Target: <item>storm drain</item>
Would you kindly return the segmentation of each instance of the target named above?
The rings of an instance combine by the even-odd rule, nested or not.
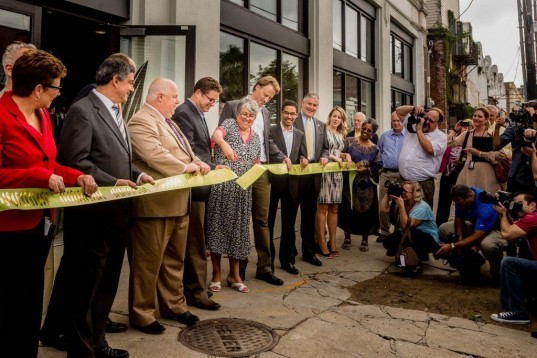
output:
[[[178,341],[193,350],[215,356],[228,357],[243,357],[258,354],[269,350],[276,346],[279,340],[279,336],[270,328],[260,323],[248,320],[229,318],[219,318],[200,321],[195,325],[182,330],[178,336]]]

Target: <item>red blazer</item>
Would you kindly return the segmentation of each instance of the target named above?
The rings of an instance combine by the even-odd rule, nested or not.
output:
[[[11,92],[6,92],[0,99],[0,188],[4,189],[13,188],[48,188],[49,177],[53,174],[62,176],[66,186],[75,186],[77,177],[84,174],[77,170],[56,164],[56,156],[57,152],[52,131],[50,116],[47,110],[40,110],[38,114],[41,119],[41,133],[30,126],[16,104],[12,99]],[[12,231],[27,230],[35,227],[43,216],[43,210],[8,210],[0,212],[0,231]]]

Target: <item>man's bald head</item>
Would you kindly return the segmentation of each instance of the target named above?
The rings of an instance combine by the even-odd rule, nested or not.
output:
[[[174,113],[176,107],[179,103],[178,96],[178,90],[176,84],[171,80],[164,78],[160,78],[153,81],[150,85],[148,90],[148,94],[145,101],[160,112],[166,119],[170,119]]]

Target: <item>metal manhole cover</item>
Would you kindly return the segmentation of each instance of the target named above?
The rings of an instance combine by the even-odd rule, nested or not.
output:
[[[182,330],[178,336],[178,341],[190,348],[196,351],[216,356],[229,357],[241,357],[255,355],[269,350],[276,346],[279,340],[278,334],[268,327],[260,323],[248,320],[229,318],[219,318],[200,321],[195,325]]]

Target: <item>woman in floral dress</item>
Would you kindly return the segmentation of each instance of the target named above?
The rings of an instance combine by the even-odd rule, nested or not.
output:
[[[244,191],[235,181],[230,181],[212,186],[207,205],[206,228],[207,247],[210,251],[213,269],[212,278],[209,289],[216,292],[221,289],[221,255],[227,255],[229,259],[230,271],[227,277],[227,284],[236,290],[245,293],[249,292],[248,288],[243,284],[239,274],[239,261],[247,259],[250,252],[250,244],[249,225],[252,202],[252,191],[250,187]],[[254,164],[259,162],[261,151],[261,146],[259,138],[251,128],[257,114],[259,107],[256,102],[245,98],[238,103],[236,113],[237,119],[226,119],[215,131],[212,137],[215,143],[214,152],[214,164],[219,165],[226,165],[239,176],[244,175]]]

